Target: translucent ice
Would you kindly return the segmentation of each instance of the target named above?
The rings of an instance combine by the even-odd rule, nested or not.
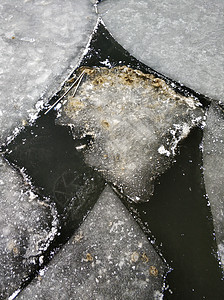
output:
[[[124,66],[110,69],[104,68],[82,68],[86,75],[75,96],[73,90],[68,94],[67,103],[63,106],[59,120],[63,124],[72,124],[74,134],[93,135],[94,139],[92,146],[85,151],[85,158],[87,163],[95,168],[104,175],[106,179],[122,190],[130,198],[135,201],[148,200],[153,190],[153,184],[155,177],[166,169],[175,153],[178,142],[187,136],[192,126],[197,125],[201,120],[204,113],[198,100],[192,97],[185,97],[177,93],[161,79],[149,74],[145,74],[139,71]]]
[[[224,92],[224,41],[223,37],[224,31],[224,20],[223,16],[224,6],[224,0],[218,0],[211,1],[207,0],[184,0],[180,1],[172,0],[167,1],[147,0],[136,1],[132,0],[109,0],[100,2],[98,9],[108,29],[119,43],[135,57],[156,70],[180,82],[193,89],[216,99],[222,100]]]
[[[211,208],[216,235],[217,244],[223,267],[224,269],[224,116],[223,112],[220,107],[215,106],[211,105],[207,118],[207,125],[204,130],[204,136],[203,143],[204,149],[203,153],[204,169],[204,176],[206,191],[208,195],[211,206]]]
[[[0,4],[0,20],[1,24],[0,33],[0,88],[1,92],[0,103],[0,143],[8,135],[9,131],[17,125],[22,125],[23,119],[28,117],[28,114],[35,111],[34,105],[40,97],[47,99],[57,90],[62,82],[78,62],[87,43],[96,22],[96,16],[92,3],[88,0],[68,0],[62,1],[58,0],[28,1],[15,0],[12,2],[6,0],[2,0]],[[38,104],[42,105],[43,101]]]
[[[0,239],[0,298],[5,299],[17,289],[22,282],[33,270],[38,262],[38,258],[46,248],[48,244],[54,237],[57,231],[57,223],[56,219],[52,218],[50,206],[37,201],[37,197],[28,187],[24,185],[22,178],[0,157]]]
[[[18,299],[60,299],[64,300],[71,299],[77,300],[102,299],[110,300],[119,299],[154,299],[154,295],[161,295],[163,279],[166,271],[166,265],[149,242],[140,228],[120,201],[110,188],[106,187],[92,211],[76,233],[63,248],[53,259],[48,267],[41,273],[37,279],[33,282],[19,295]]]

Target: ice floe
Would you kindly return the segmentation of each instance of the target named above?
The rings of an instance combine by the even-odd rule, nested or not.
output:
[[[149,66],[173,79],[180,82],[196,91],[217,99],[223,100],[224,88],[223,84],[224,80],[224,41],[223,36],[224,20],[223,16],[224,6],[224,2],[220,0],[209,1],[201,0],[196,1],[192,0],[177,1],[173,0],[166,1],[148,0],[135,1],[135,0],[109,0],[100,2],[98,9],[108,29],[119,43],[135,57]]]
[[[0,143],[4,140],[11,130],[17,125],[22,125],[23,120],[29,117],[27,116],[37,111],[38,107],[35,107],[36,102],[42,97],[47,101],[59,88],[62,83],[71,71],[77,64],[86,46],[93,29],[96,23],[97,16],[93,4],[88,0],[78,0],[74,1],[70,0],[60,1],[61,0],[25,1],[16,0],[12,2],[2,0],[0,4],[0,18],[1,22],[0,35],[0,88],[1,92],[0,105]]]
[[[55,256],[47,268],[19,295],[18,299],[74,299],[78,300],[97,299],[140,299],[158,299],[158,293],[161,297],[163,286],[163,280],[167,270],[166,264],[156,252],[139,227],[122,203],[110,188],[106,187],[93,209],[79,229],[75,234],[56,256]]]
[[[45,251],[57,232],[57,217],[53,208],[47,203],[39,201],[36,195],[30,189],[28,182],[25,182],[19,174],[9,166],[5,160],[0,157],[0,241],[0,298],[5,299],[11,295],[20,285],[24,279],[30,275],[35,269],[36,265],[41,265],[41,254]]]
[[[155,177],[166,170],[175,154],[179,141],[186,137],[192,127],[199,124],[203,119],[204,112],[199,101],[193,97],[186,97],[174,91],[165,81],[150,74],[145,74],[138,70],[124,66],[111,68],[93,68],[83,67],[77,72],[85,74],[81,84],[77,89],[73,88],[64,99],[66,103],[62,106],[58,120],[61,124],[71,124],[75,138],[79,135],[91,135],[95,138],[92,144],[84,153],[86,162],[103,174],[105,178],[123,191],[132,201],[148,200],[153,190],[153,185]]]

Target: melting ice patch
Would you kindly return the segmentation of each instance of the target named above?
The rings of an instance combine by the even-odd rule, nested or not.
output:
[[[220,0],[208,1],[210,0],[184,0],[180,1],[172,0],[167,1],[147,0],[136,1],[134,0],[108,0],[99,2],[98,9],[106,26],[116,40],[130,53],[145,64],[197,91],[216,99],[223,99],[224,89],[224,55],[224,41],[223,36],[224,20],[223,16],[224,6],[224,1]]]
[[[106,179],[122,190],[132,201],[148,200],[153,190],[153,182],[157,175],[165,171],[170,164],[172,156],[174,156],[179,141],[186,137],[192,127],[200,123],[204,113],[198,100],[192,97],[185,97],[175,92],[165,81],[150,74],[145,74],[140,71],[123,66],[112,68],[80,68],[78,73],[83,72],[84,78],[77,92],[75,88],[70,91],[65,99],[65,105],[61,107],[59,122],[63,124],[72,124],[74,136],[91,134],[95,139],[90,148],[85,150],[85,159],[87,163],[103,174]],[[65,89],[69,88],[69,84]]]
[[[50,1],[25,1],[15,0],[12,2],[6,0],[2,0],[0,6],[1,25],[0,32],[0,88],[1,92],[0,105],[0,141],[2,141],[16,125],[22,125],[23,119],[26,119],[30,113],[36,112],[34,105],[41,96],[47,99],[55,93],[60,85],[68,75],[78,62],[87,43],[96,22],[96,15],[92,3],[88,0],[68,0],[62,1],[58,0]]]

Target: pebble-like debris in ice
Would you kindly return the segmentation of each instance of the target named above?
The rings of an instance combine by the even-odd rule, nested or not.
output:
[[[194,97],[186,97],[176,92],[163,80],[152,75],[123,66],[111,68],[81,67],[76,74],[83,73],[84,77],[78,88],[71,89],[65,98],[64,104],[59,112],[58,123],[67,125],[71,124],[74,136],[77,137],[77,133],[83,135],[91,135],[95,138],[91,145],[84,152],[85,159],[88,164],[103,174],[106,179],[120,189],[133,201],[144,201],[148,200],[153,191],[154,179],[167,169],[176,153],[178,143],[187,136],[193,126],[198,125],[203,119],[204,111],[199,101]]]
[[[110,187],[107,186],[103,192],[92,210],[79,229],[58,254],[56,254],[45,271],[38,276],[18,297],[18,299],[60,299],[64,300],[71,299],[77,300],[102,299],[112,300],[117,299],[134,299],[138,300],[154,299],[158,299],[158,294],[162,295],[164,277],[168,269],[166,264],[160,256],[159,256],[138,225]]]
[[[57,233],[57,216],[53,207],[46,203],[39,201],[37,195],[29,188],[29,183],[24,181],[22,177],[16,171],[12,169],[4,159],[0,157],[0,241],[0,299],[6,299],[18,289],[24,280],[34,271],[37,264],[41,264],[39,257],[46,249]]]
[[[214,104],[212,104],[209,109],[207,117],[206,126],[204,129],[203,146],[203,156],[204,176],[205,186],[208,197],[210,203],[215,231],[217,244],[220,257],[223,269],[224,271],[224,114],[222,109]]]
[[[116,40],[128,51],[135,57],[147,65],[159,72],[203,94],[218,100],[223,100],[224,88],[224,41],[223,36],[224,20],[223,16],[224,6],[224,0],[218,0],[211,1],[207,0],[184,0],[180,1],[172,0],[143,0],[139,1],[131,0],[109,0],[98,3],[98,10],[107,28]]]
[[[68,0],[62,1],[58,0],[50,1],[45,0],[41,1],[25,1],[15,0],[12,2],[6,0],[2,0],[0,6],[1,25],[0,32],[0,88],[1,92],[0,103],[0,143],[6,138],[14,127],[21,126],[29,116],[35,114],[40,107],[35,107],[36,102],[42,97],[45,103],[58,89],[64,80],[71,72],[78,63],[87,44],[96,23],[97,18],[93,3],[89,0]]]

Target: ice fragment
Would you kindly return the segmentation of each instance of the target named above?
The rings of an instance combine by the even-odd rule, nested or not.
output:
[[[39,107],[35,108],[35,104],[42,96],[45,103],[57,90],[62,83],[79,61],[86,46],[96,22],[97,17],[94,10],[93,5],[89,0],[41,1],[25,1],[15,0],[13,3],[6,0],[2,0],[0,7],[1,24],[0,33],[0,87],[1,93],[0,104],[1,108],[0,115],[0,142],[2,142],[15,125],[22,126],[22,120],[28,118],[29,114],[34,113]]]
[[[224,2],[221,0],[208,1],[210,0],[187,0],[179,1],[171,0],[167,1],[147,0],[136,1],[132,0],[109,0],[100,2],[98,9],[106,26],[116,40],[130,53],[135,57],[157,71],[199,92],[223,101],[224,87],[224,41],[223,36],[224,20],[223,16],[224,6]]]
[[[38,200],[36,194],[34,198],[34,193],[29,191],[29,186],[25,186],[21,177],[0,157],[0,175],[4,180],[5,184],[0,187],[0,269],[0,298],[5,299],[11,295],[20,285],[24,279],[30,275],[35,268],[36,259],[48,246],[49,242],[53,239],[57,232],[57,221],[53,217],[50,205],[43,206]]]
[[[106,187],[93,209],[79,229],[79,234],[83,234],[83,239],[77,241],[73,237],[52,260],[43,276],[41,281],[35,280],[19,295],[18,299],[60,299],[64,300],[71,299],[79,300],[100,299],[114,300],[115,299],[153,299],[154,294],[162,293],[163,277],[166,273],[166,265],[149,242],[140,228],[114,193],[109,187]],[[137,250],[141,255],[141,251],[147,253],[149,260],[145,262],[138,258]],[[121,220],[123,225],[119,225],[115,231],[110,231],[110,223],[114,224],[118,224]],[[127,233],[134,230],[135,235],[130,237]],[[142,245],[142,249],[137,249],[140,242]]]
[[[204,176],[206,191],[208,195],[212,213],[218,248],[223,268],[224,268],[224,202],[224,148],[223,144],[224,134],[224,116],[223,112],[220,107],[215,105],[211,105],[208,114],[207,119],[206,126],[204,130],[203,147]]]
[[[67,101],[60,111],[59,123],[72,126],[74,137],[78,134],[85,135],[93,135],[94,141],[91,146],[84,153],[86,162],[100,172],[109,181],[119,188],[133,201],[148,200],[153,190],[153,183],[156,176],[167,169],[171,161],[171,157],[174,156],[179,141],[186,137],[192,127],[200,123],[204,113],[197,98],[183,96],[175,92],[165,81],[150,74],[146,74],[128,67],[124,66],[109,69],[104,67],[96,68],[81,67],[77,72],[84,72],[85,76],[75,96],[72,96],[73,90],[70,91],[66,99]],[[159,147],[164,144],[164,149]]]

